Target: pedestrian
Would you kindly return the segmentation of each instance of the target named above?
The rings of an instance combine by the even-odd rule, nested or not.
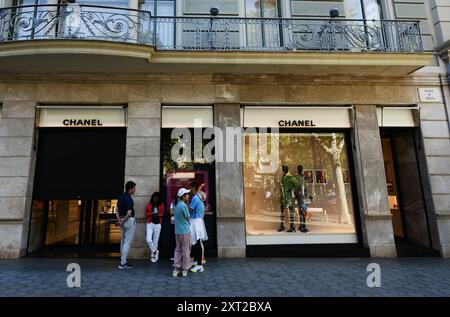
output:
[[[148,245],[150,249],[150,260],[154,263],[158,261],[159,255],[158,245],[162,226],[165,209],[164,204],[160,199],[160,192],[154,192],[151,197],[150,202],[147,204],[146,209],[147,224],[146,227],[146,240]]]
[[[186,277],[191,266],[190,254],[191,248],[191,237],[189,219],[190,221],[190,216],[188,207],[189,195],[190,190],[181,187],[178,192],[174,207],[175,226],[176,242],[176,246],[174,254],[174,266],[173,277],[178,277],[180,272],[182,269],[182,276]]]
[[[206,204],[207,198],[207,194],[204,190],[205,186],[205,183],[203,183],[199,185],[198,194],[199,194],[202,201]]]
[[[175,223],[174,210],[174,206],[176,199],[177,201],[177,197],[176,195],[170,205],[170,237],[169,254],[172,256],[170,260],[172,261],[174,260],[173,256],[175,251],[176,245]]]
[[[118,267],[120,269],[129,269],[133,267],[127,260],[128,255],[131,245],[133,241],[136,228],[135,212],[134,207],[134,202],[132,198],[136,191],[136,184],[132,181],[128,181],[125,186],[125,191],[118,199],[118,210],[116,213],[117,220],[120,227],[121,236],[120,249],[120,263]]]
[[[195,273],[204,271],[203,265],[204,255],[204,250],[203,241],[209,240],[208,238],[204,221],[204,216],[205,206],[203,201],[198,192],[199,187],[197,182],[195,181],[190,183],[190,187],[192,198],[189,207],[191,214],[190,227],[191,233],[192,253],[194,260],[195,266],[191,270],[191,272]]]
[[[205,183],[200,183],[199,186],[198,193],[200,197],[204,204],[204,213],[209,212],[210,210],[210,206],[208,200],[208,196],[206,192],[205,191]],[[200,240],[200,244],[202,249],[202,260],[201,265],[206,264],[206,259],[204,253],[204,245],[202,240]]]

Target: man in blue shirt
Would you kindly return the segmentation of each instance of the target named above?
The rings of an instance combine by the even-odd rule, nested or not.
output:
[[[127,262],[127,258],[131,245],[133,241],[136,227],[135,213],[134,206],[134,202],[132,198],[136,191],[136,185],[133,181],[128,181],[125,186],[126,192],[121,195],[118,200],[118,211],[116,214],[117,219],[120,226],[121,236],[120,250],[121,256],[120,263],[118,267],[120,269],[126,269],[133,268],[131,264]]]

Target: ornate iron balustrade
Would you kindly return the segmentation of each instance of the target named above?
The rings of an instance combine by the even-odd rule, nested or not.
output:
[[[149,32],[151,20],[151,13],[147,11],[136,10],[124,8],[88,5],[70,4],[66,5],[34,5],[0,8],[0,42],[28,40],[63,39],[75,39],[98,40],[127,42],[151,45],[152,36]]]
[[[14,7],[0,9],[0,42],[47,39],[86,39],[127,42],[154,46],[161,50],[275,51],[385,52],[418,53],[424,52],[419,21],[376,20],[312,19],[201,17],[152,17],[150,12],[123,8],[75,4],[73,5],[38,5]]]

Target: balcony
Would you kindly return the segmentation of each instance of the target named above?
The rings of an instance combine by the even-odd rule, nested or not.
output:
[[[212,17],[153,17],[149,11],[89,5],[70,4],[66,5],[34,5],[13,7],[0,9],[0,59],[22,60],[26,64],[14,65],[4,63],[0,70],[8,72],[7,65],[12,66],[14,71],[27,64],[26,55],[32,55],[35,63],[44,62],[50,53],[58,65],[59,58],[62,69],[69,68],[67,56],[75,66],[88,56],[93,68],[104,69],[104,59],[109,61],[109,70],[114,69],[115,62],[126,62],[128,71],[166,71],[168,63],[174,71],[188,71],[197,70],[206,71],[279,72],[328,73],[407,74],[427,65],[431,58],[430,54],[424,53],[419,21],[403,21],[385,20],[377,21],[333,19],[322,20],[314,19]],[[37,67],[29,65],[32,69]]]

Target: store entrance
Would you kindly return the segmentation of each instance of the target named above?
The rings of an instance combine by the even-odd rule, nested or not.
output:
[[[392,216],[394,234],[398,256],[416,256],[425,255],[429,256],[435,253],[432,249],[426,208],[424,200],[423,188],[418,164],[415,134],[414,129],[387,129],[381,131],[381,137],[389,202],[389,205]]]
[[[120,230],[116,225],[116,218],[117,198],[123,190],[125,165],[125,151],[126,129],[122,128],[48,128],[38,130],[38,142],[31,216],[28,241],[28,254],[48,256],[55,255],[82,256],[115,255],[119,252]]]
[[[217,256],[216,219],[216,202],[215,163],[199,160],[196,162],[189,160],[181,162],[174,161],[172,155],[172,147],[179,141],[175,138],[172,138],[172,128],[163,128],[161,131],[162,153],[161,168],[161,192],[164,200],[164,204],[169,208],[174,201],[176,194],[180,188],[188,188],[191,182],[196,181],[204,195],[204,201],[205,207],[204,220],[208,238],[204,243],[205,252],[206,256]],[[163,225],[160,242],[160,249],[161,255],[166,256],[173,254],[174,244],[173,227]],[[185,129],[193,136],[194,134],[194,129]],[[168,216],[166,222],[170,224],[170,219]]]
[[[120,242],[120,230],[116,223],[116,219],[115,212],[117,204],[117,200],[52,200],[43,202],[34,201],[33,211],[37,211],[38,208],[43,208],[42,214],[46,215],[45,222],[45,231],[43,235],[43,248],[45,253],[72,252],[81,252],[85,255],[94,255],[98,252],[118,252],[118,245]]]

